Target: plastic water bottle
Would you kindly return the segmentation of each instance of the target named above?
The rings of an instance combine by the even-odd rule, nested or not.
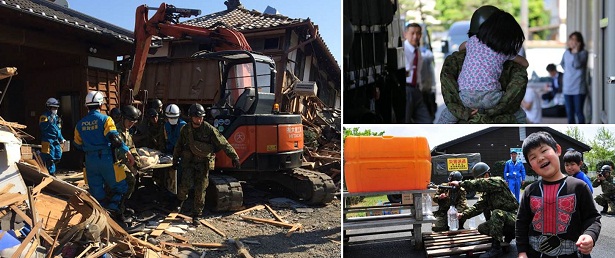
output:
[[[476,217],[473,217],[468,220],[470,230],[471,229],[476,229]]]
[[[451,205],[447,213],[448,215],[448,222],[449,230],[453,231],[458,230],[459,226],[459,222],[457,216],[457,211],[454,205]]]
[[[434,215],[433,214],[433,209],[432,202],[431,198],[429,194],[422,194],[422,201],[423,215],[428,216]]]

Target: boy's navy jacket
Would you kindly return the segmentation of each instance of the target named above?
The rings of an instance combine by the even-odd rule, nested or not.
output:
[[[529,185],[524,191],[517,217],[516,228],[516,239],[518,252],[526,252],[530,249],[538,250],[536,243],[551,235],[556,235],[562,242],[557,251],[576,251],[575,244],[581,234],[588,234],[596,243],[601,229],[601,217],[596,208],[590,191],[587,184],[581,180],[570,176],[554,182],[548,182],[540,180]],[[544,209],[549,207],[550,198],[544,198],[543,194],[551,192],[556,196],[555,202],[556,208],[549,212]],[[550,232],[547,225],[553,225],[554,222],[553,232]]]

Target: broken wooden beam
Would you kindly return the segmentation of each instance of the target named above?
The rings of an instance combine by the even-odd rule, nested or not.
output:
[[[285,222],[270,206],[265,204],[265,206],[272,214],[277,220],[281,222]]]
[[[165,233],[174,238],[183,242],[189,242],[189,240],[187,238],[180,235],[172,232],[167,229],[165,229],[164,232]]]
[[[242,214],[244,213],[255,210],[260,210],[265,209],[265,206],[263,205],[258,205],[254,206],[250,208],[235,212],[235,213],[232,214],[234,215]]]
[[[207,248],[225,248],[227,247],[226,244],[220,243],[192,243],[192,245],[196,247]]]
[[[49,177],[44,177],[41,183],[37,185],[37,186],[33,188],[32,193],[33,195],[37,195],[42,189],[54,181],[53,178]]]
[[[98,250],[98,251],[93,254],[86,256],[86,258],[96,258],[101,256],[114,248],[117,244],[118,243],[113,243],[103,248]]]
[[[27,195],[23,194],[15,193],[8,193],[10,194],[6,194],[0,195],[0,207],[8,206],[9,205],[24,201],[27,199]]]
[[[15,251],[12,257],[13,258],[17,258],[21,256],[26,246],[27,246],[37,233],[41,226],[41,224],[39,223],[34,226],[24,240],[23,239],[21,243],[19,246]]]
[[[298,224],[293,224],[282,222],[277,221],[273,220],[265,219],[253,217],[242,215],[241,217],[246,220],[254,221],[257,222],[266,223],[278,226],[286,227],[291,228],[296,227],[294,226]]]
[[[246,247],[245,246],[240,240],[236,239],[234,239],[235,244],[238,249],[238,255],[239,253],[240,257],[249,258],[253,258]]]
[[[14,184],[10,183],[6,185],[1,189],[0,190],[0,195],[7,193],[8,193],[8,190],[9,192],[11,188],[15,186]]]
[[[300,224],[295,224],[295,226],[294,226],[287,232],[286,237],[290,237],[294,232],[302,228],[302,225]]]
[[[215,227],[210,223],[203,219],[199,220],[200,223],[211,229],[215,232],[219,234],[220,235],[225,238],[227,237],[226,234],[221,231]]]

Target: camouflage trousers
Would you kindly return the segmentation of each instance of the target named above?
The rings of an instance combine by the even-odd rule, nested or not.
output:
[[[182,176],[180,184],[178,188],[177,198],[182,201],[186,200],[188,197],[188,192],[194,185],[194,193],[195,193],[193,205],[193,212],[200,215],[204,207],[206,191],[209,182],[208,177],[208,171],[209,162],[200,162],[198,163],[194,163],[182,164]]]
[[[434,214],[436,221],[432,226],[432,231],[435,232],[449,231],[448,222],[448,218],[446,214],[443,216]],[[459,222],[459,229],[464,229],[463,225],[464,225],[466,220],[462,218]]]
[[[482,234],[488,235],[501,242],[504,235],[504,228],[507,227],[514,230],[516,218],[516,214],[512,212],[509,212],[498,209],[491,211],[491,218],[487,221],[479,225],[477,229]]]
[[[601,206],[603,206],[606,211],[607,209],[607,213],[611,214],[615,214],[615,204],[608,196],[604,194],[601,194],[595,197],[595,199],[596,203]]]

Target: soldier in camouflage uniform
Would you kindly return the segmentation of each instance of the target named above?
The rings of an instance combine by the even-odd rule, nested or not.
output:
[[[600,186],[602,187],[602,194],[595,197],[596,204],[603,206],[601,213],[605,213],[611,215],[615,215],[615,204],[613,200],[615,200],[615,184],[613,184],[613,178],[611,175],[612,168],[608,165],[603,165],[600,172],[596,178],[592,183],[593,188]]]
[[[433,198],[433,201],[437,203],[439,208],[433,213],[437,221],[436,221],[432,227],[432,232],[449,231],[448,222],[448,217],[447,212],[450,206],[451,197],[455,199],[455,207],[458,212],[463,212],[468,208],[467,203],[466,195],[467,193],[465,189],[461,187],[455,189],[439,188]],[[454,171],[450,173],[448,180],[449,182],[456,181],[461,181],[463,178],[462,174],[458,171]],[[459,229],[462,229],[465,222],[465,219],[459,221]],[[442,186],[448,186],[448,183],[443,183]]]
[[[146,110],[144,119],[137,125],[136,132],[133,138],[136,146],[141,147],[145,147],[162,151],[164,150],[164,137],[163,133],[164,127],[164,120],[159,120],[159,115],[155,108],[150,108]]]
[[[504,180],[500,177],[490,177],[489,166],[482,162],[475,164],[472,170],[473,176],[477,179],[462,181],[451,181],[449,185],[460,186],[469,191],[477,191],[482,193],[478,202],[473,206],[458,214],[459,219],[467,219],[483,213],[487,221],[478,226],[478,231],[482,234],[488,235],[493,237],[492,249],[479,257],[497,257],[503,253],[501,246],[502,237],[505,236],[504,242],[510,242],[514,237],[514,230],[517,210],[519,206],[518,202],[507,186]]]
[[[138,156],[132,137],[130,130],[138,120],[142,113],[135,107],[131,105],[121,107],[121,112],[120,123],[116,126],[120,138],[129,149],[129,151],[134,157]],[[133,210],[125,207],[125,200],[129,199],[134,191],[136,183],[135,173],[137,173],[137,169],[126,161],[125,157],[120,155],[118,151],[116,151],[116,157],[117,161],[114,166],[118,169],[125,171],[126,175],[126,181],[128,185],[128,190],[124,195],[120,205],[121,209],[130,213],[134,213]]]
[[[488,109],[481,113],[464,106],[459,95],[459,87],[457,80],[462,68],[466,53],[466,50],[461,50],[453,53],[445,59],[441,72],[441,91],[448,110],[459,119],[458,123],[491,123],[508,124],[517,123],[517,119],[514,114],[519,110],[519,106],[524,97],[528,81],[526,68],[519,64],[512,61],[505,62],[499,81],[501,85],[503,93],[502,97],[498,104],[491,109]],[[491,6],[483,6],[475,11],[471,20],[469,36],[477,35],[479,26],[498,8]]]
[[[222,149],[232,160],[234,166],[239,169],[240,163],[239,158],[234,149],[215,127],[204,121],[205,111],[202,105],[198,104],[192,104],[188,112],[191,119],[190,124],[183,127],[173,153],[173,160],[175,166],[179,165],[177,161],[180,161],[183,172],[177,196],[178,201],[177,210],[179,212],[183,203],[187,199],[189,190],[194,183],[194,190],[195,194],[193,206],[193,223],[201,215],[205,200],[206,189],[208,185],[208,171],[215,168],[215,149]]]

